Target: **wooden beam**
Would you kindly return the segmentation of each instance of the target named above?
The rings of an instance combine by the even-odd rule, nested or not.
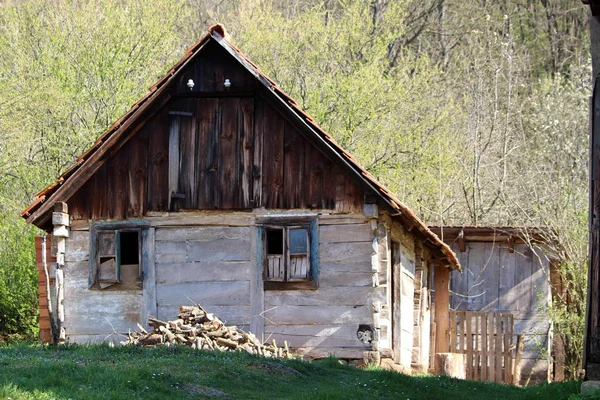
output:
[[[512,235],[510,235],[508,239],[508,249],[509,253],[514,253],[515,249],[515,237]]]
[[[457,238],[459,246],[459,249],[461,253],[466,251],[466,243],[463,229],[461,229],[459,233]]]
[[[450,270],[448,267],[440,265],[436,265],[434,271],[435,302],[436,340],[435,353],[444,353],[449,351],[449,340],[448,340],[450,324],[449,317],[449,286]]]

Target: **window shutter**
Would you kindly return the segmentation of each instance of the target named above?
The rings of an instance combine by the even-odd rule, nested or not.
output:
[[[119,255],[120,249],[119,242],[119,232],[115,230],[116,231],[97,231],[96,238],[95,238],[97,254],[95,258],[96,260],[97,269],[95,279],[99,283],[101,288],[104,288],[120,281],[120,259]]]
[[[310,268],[309,245],[308,229],[304,227],[289,227],[287,230],[287,265],[288,267],[286,272],[288,281],[299,281],[309,279]]]

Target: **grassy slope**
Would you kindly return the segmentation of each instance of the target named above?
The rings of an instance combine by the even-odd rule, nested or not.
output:
[[[334,358],[310,363],[293,360],[269,360],[240,353],[196,352],[187,348],[144,349],[128,347],[110,348],[106,346],[67,346],[56,349],[36,346],[0,346],[0,399],[164,399],[228,398],[251,399],[387,399],[486,399],[576,399],[579,384],[573,382],[524,388],[457,380],[436,376],[411,377],[388,371],[355,369],[341,364]]]

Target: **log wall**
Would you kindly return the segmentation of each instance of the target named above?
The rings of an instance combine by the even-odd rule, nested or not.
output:
[[[373,241],[377,233],[370,220],[362,214],[319,214],[319,269],[317,290],[263,290],[262,267],[257,259],[256,217],[265,218],[264,210],[258,214],[247,212],[206,212],[157,214],[131,222],[143,223],[151,233],[145,236],[144,254],[149,254],[152,271],[147,268],[142,290],[124,291],[89,290],[89,222],[74,221],[66,250],[65,285],[66,330],[69,342],[80,342],[123,339],[116,334],[137,328],[136,323],[144,325],[147,314],[164,320],[173,319],[180,305],[198,303],[217,315],[228,324],[257,332],[266,340],[288,341],[290,345],[310,357],[321,357],[330,354],[345,358],[363,358],[363,351],[372,349],[372,343],[359,341],[359,326],[374,328],[374,303],[388,310],[386,278],[382,278],[379,287],[374,287],[372,259],[374,252]],[[388,272],[384,262],[380,275],[385,277]],[[407,320],[412,330],[412,307]],[[276,212],[280,216],[295,212]]]
[[[515,244],[514,252],[510,253],[507,242],[471,242],[467,241],[465,252],[460,252],[458,243],[452,244],[452,249],[458,254],[464,273],[451,272],[451,309],[463,311],[486,311],[502,313],[512,313],[514,317],[514,344],[518,334],[525,334],[525,341],[521,371],[522,381],[529,379],[531,383],[547,381],[549,365],[544,353],[550,353],[550,323],[544,312],[551,299],[549,279],[549,261],[539,249],[532,249],[526,244]]]

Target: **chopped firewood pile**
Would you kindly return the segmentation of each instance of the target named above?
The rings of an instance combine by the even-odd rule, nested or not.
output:
[[[274,339],[271,344],[263,343],[252,333],[243,331],[235,326],[227,326],[214,314],[206,312],[201,306],[181,306],[176,320],[170,321],[161,321],[152,317],[148,318],[148,324],[154,329],[149,333],[139,324],[140,332],[130,332],[126,340],[120,343],[124,345],[137,345],[146,347],[178,345],[189,346],[194,349],[203,350],[238,351],[245,351],[251,354],[256,354],[272,358],[293,358],[292,354],[289,349],[287,341],[284,341],[284,347],[278,347]]]

